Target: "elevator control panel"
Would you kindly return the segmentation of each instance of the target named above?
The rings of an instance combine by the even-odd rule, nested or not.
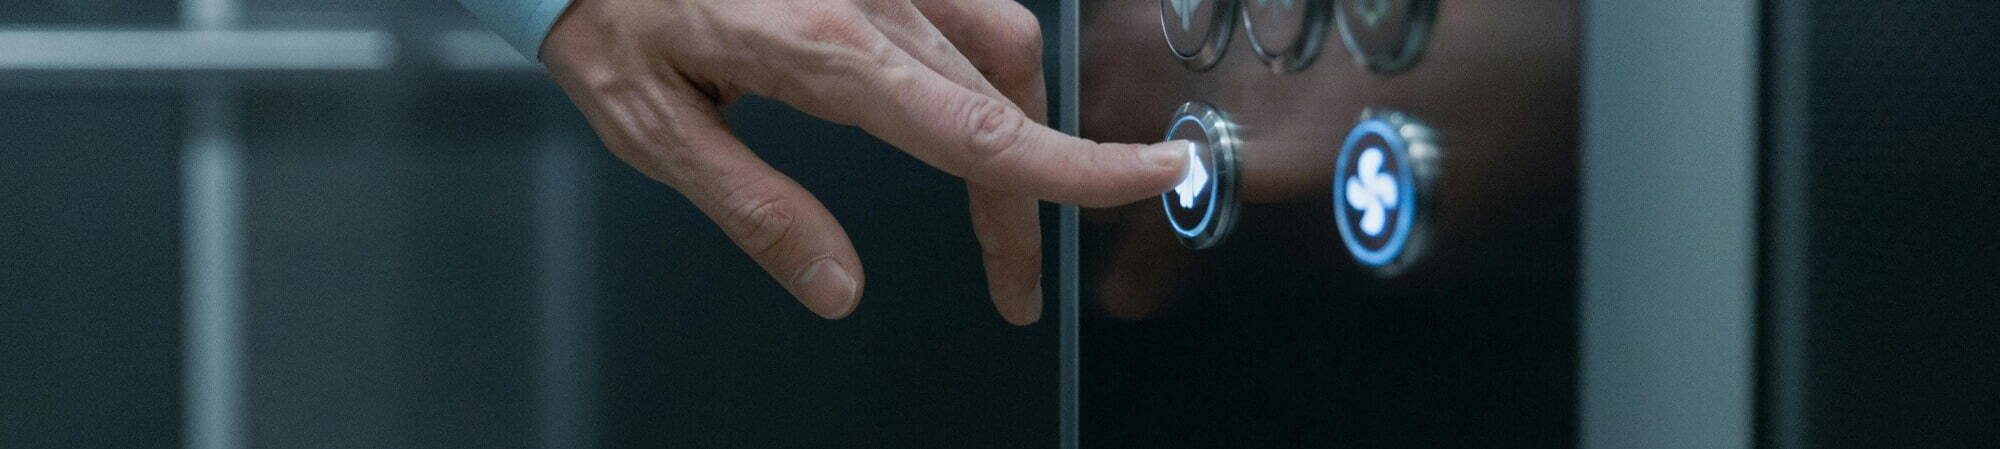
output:
[[[1342,2],[1303,0],[1245,0],[1239,3],[1201,0],[1161,0],[1161,21],[1168,47],[1194,71],[1206,71],[1222,60],[1232,32],[1222,20],[1240,16],[1250,49],[1278,75],[1305,70],[1317,57],[1329,23],[1338,21],[1342,40],[1357,63],[1377,76],[1391,76],[1412,67],[1425,44],[1436,5],[1430,0],[1350,0]],[[1371,106],[1338,147],[1333,188],[1335,223],[1346,250],[1365,268],[1380,276],[1393,276],[1420,259],[1424,241],[1427,198],[1419,198],[1419,186],[1428,187],[1439,151],[1433,130],[1408,114]],[[1192,162],[1181,186],[1162,195],[1165,216],[1182,243],[1192,249],[1208,249],[1226,240],[1235,216],[1236,202],[1234,186],[1236,140],[1226,133],[1233,125],[1212,105],[1193,100],[1179,107],[1166,138],[1198,142],[1189,148]],[[1230,179],[1223,179],[1213,170],[1229,168]],[[1224,48],[1201,48],[1213,44]]]
[[[1386,448],[1491,447],[1574,447],[1578,285],[1578,105],[1580,0],[1076,0],[1078,81],[1073,112],[1081,137],[1107,142],[1183,141],[1191,162],[1178,183],[1157,197],[1118,206],[1078,210],[1073,291],[1080,302],[1076,358],[1080,448],[1347,447]]]

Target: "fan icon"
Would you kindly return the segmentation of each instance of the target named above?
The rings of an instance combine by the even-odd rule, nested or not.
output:
[[[1389,211],[1398,207],[1400,201],[1397,181],[1395,176],[1381,171],[1385,159],[1382,150],[1378,147],[1370,147],[1358,156],[1355,175],[1348,178],[1345,182],[1345,200],[1348,206],[1363,213],[1358,224],[1361,231],[1368,236],[1373,237],[1380,236],[1387,226]]]
[[[1341,146],[1332,181],[1330,201],[1340,237],[1357,262],[1383,276],[1394,275],[1420,257],[1424,241],[1426,206],[1430,183],[1437,172],[1435,131],[1401,112],[1372,108],[1363,113],[1363,120],[1355,126]]]

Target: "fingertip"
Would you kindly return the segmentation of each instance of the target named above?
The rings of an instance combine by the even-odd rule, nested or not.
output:
[[[1026,326],[1034,324],[1040,320],[1043,306],[1043,290],[1038,281],[1032,290],[1021,293],[1016,297],[1006,300],[1000,300],[997,296],[995,302],[999,309],[1003,319],[1014,326]]]
[[[1059,191],[1053,192],[1043,199],[1093,208],[1118,207],[1161,194],[1171,189],[1186,177],[1191,141],[1177,140],[1147,145],[1123,144],[1102,144],[1095,150],[1110,155],[1112,159],[1101,159],[1092,166],[1096,168],[1089,172],[1073,174],[1074,179],[1083,181],[1071,184]]]
[[[1145,146],[1140,148],[1139,152],[1141,159],[1153,165],[1155,169],[1167,173],[1179,173],[1185,170],[1189,160],[1196,152],[1197,148],[1194,142],[1186,140],[1172,140]]]
[[[1137,151],[1138,158],[1141,162],[1129,179],[1131,183],[1127,187],[1136,193],[1111,205],[1121,205],[1133,200],[1158,195],[1172,188],[1186,178],[1191,156],[1195,157],[1195,143],[1184,140],[1173,140],[1153,144],[1140,146]]]
[[[988,288],[994,308],[1004,321],[1016,326],[1027,326],[1040,320],[1043,304],[1043,289],[1038,269],[1028,272],[1017,272],[1012,275],[1004,275],[991,269],[996,266],[989,260],[989,277]]]
[[[814,262],[800,272],[793,282],[794,293],[809,310],[826,319],[841,319],[851,314],[858,306],[862,286],[858,270],[852,270],[829,257]]]

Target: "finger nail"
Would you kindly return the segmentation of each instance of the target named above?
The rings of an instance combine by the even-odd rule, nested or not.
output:
[[[1163,168],[1179,170],[1185,166],[1189,147],[1192,143],[1187,141],[1176,140],[1157,144],[1149,145],[1140,149],[1140,157],[1150,163]]]
[[[837,319],[845,317],[853,311],[858,301],[859,284],[849,271],[831,258],[822,258],[800,272],[793,283],[795,291],[814,313],[828,319]]]

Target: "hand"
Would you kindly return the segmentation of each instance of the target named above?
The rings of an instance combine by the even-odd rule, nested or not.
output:
[[[1177,183],[1186,162],[1182,144],[1132,145],[1094,143],[1047,129],[1038,22],[1013,0],[577,0],[546,38],[542,54],[551,72],[612,151],[639,171],[678,190],[721,226],[726,234],[813,312],[830,319],[846,316],[857,306],[864,279],[859,260],[842,227],[810,193],[760,160],[728,131],[719,110],[744,93],[771,97],[824,120],[857,126],[921,160],[968,181],[972,217],[995,306],[1007,321],[1022,326],[1040,319],[1042,299],[1038,199],[1100,207],[1122,204],[1159,194]]]

